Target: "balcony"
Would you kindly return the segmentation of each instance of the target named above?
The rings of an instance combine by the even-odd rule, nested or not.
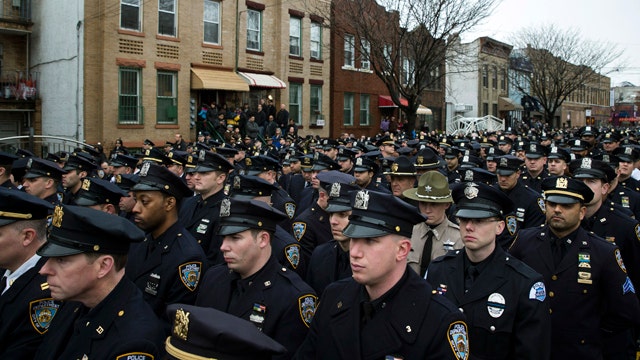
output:
[[[32,2],[31,0],[0,0],[0,33],[10,33],[19,34],[30,33],[33,24],[31,20]]]
[[[38,95],[38,82],[39,72],[29,72],[22,70],[2,70],[0,73],[0,104],[12,104],[16,105],[23,104],[33,104]]]

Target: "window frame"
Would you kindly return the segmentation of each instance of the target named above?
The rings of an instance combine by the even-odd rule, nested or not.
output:
[[[160,120],[161,105],[161,101],[166,100],[171,100],[173,106],[177,107],[178,101],[177,83],[178,79],[178,73],[174,71],[158,70],[156,77],[156,124],[177,124],[177,116],[172,120]],[[171,76],[171,96],[163,96],[159,95],[161,82],[160,76]]]
[[[262,11],[254,9],[247,9],[247,17],[246,28],[247,32],[246,45],[246,49],[251,51],[255,51],[262,52]],[[257,29],[249,29],[250,22],[249,20],[251,15],[257,15],[258,25]],[[250,42],[254,42],[249,38],[251,32],[257,33],[257,48],[250,47]]]
[[[295,82],[289,82],[289,119],[294,119],[294,123],[297,125],[302,125],[302,119],[303,97],[303,83]],[[294,89],[297,89],[297,95],[296,100],[292,94]],[[295,100],[297,103],[291,102]],[[297,108],[297,111],[293,110]]]
[[[289,55],[293,56],[302,57],[302,18],[294,16],[290,16],[289,29]],[[292,52],[292,46],[297,46],[297,52]],[[297,29],[294,29],[293,26],[296,22],[298,25]],[[297,34],[292,34],[292,31],[297,31]],[[297,44],[293,45],[292,42],[295,40]]]
[[[322,26],[320,23],[312,21],[310,27],[310,58],[318,60],[322,59]],[[317,29],[317,39],[314,39],[314,29]],[[314,47],[317,47],[317,55],[314,56]]]
[[[354,93],[346,92],[343,95],[343,126],[354,126]],[[349,114],[346,113],[349,112]]]
[[[309,100],[310,116],[313,120],[314,118],[317,122],[318,117],[322,115],[322,91],[323,85],[310,84],[310,96]]]
[[[142,15],[143,11],[142,10],[143,0],[120,0],[120,21],[119,28],[121,29],[134,31],[141,32],[142,30]],[[137,27],[128,27],[123,25],[123,21],[124,7],[134,7],[138,9],[137,23]],[[138,4],[131,4],[135,2]]]
[[[221,43],[220,38],[221,26],[220,21],[221,17],[220,15],[221,5],[220,1],[212,0],[204,0],[203,5],[204,5],[203,14],[203,43],[214,44],[218,45]],[[207,13],[206,9],[208,3],[209,4],[217,6],[217,22],[210,20],[206,20]],[[217,37],[216,41],[207,41],[207,33],[206,29],[208,24],[214,24],[217,29],[216,33]]]
[[[371,70],[370,54],[371,52],[371,45],[369,41],[365,39],[361,39],[361,53],[360,68],[366,70]]]
[[[177,20],[178,22],[177,9],[177,0],[158,0],[158,34],[162,36],[177,37],[177,31],[178,27]],[[162,20],[163,14],[170,14],[172,17],[172,24],[171,28],[172,32],[171,33],[161,32]],[[164,1],[171,1],[173,5],[173,11],[165,10],[161,9],[161,3]]]
[[[355,68],[355,39],[354,35],[349,34],[345,34],[344,39],[344,44],[343,48],[344,54],[344,67],[351,68]]]
[[[119,67],[118,72],[118,125],[140,125],[144,123],[144,109],[142,105],[142,69],[129,67]],[[127,94],[123,94],[123,81],[131,79],[123,79],[123,74],[130,73],[135,74],[135,86],[136,88],[135,93]],[[129,101],[122,101],[126,99],[135,99],[135,111],[132,113],[128,111],[129,114],[133,114],[135,118],[133,119],[124,119],[123,108],[124,106],[131,107],[131,105],[123,105],[123,102],[129,103]]]
[[[368,94],[360,94],[360,103],[359,116],[360,114],[359,125],[362,126],[370,126],[371,124],[370,107],[370,95]],[[365,120],[367,121],[363,121],[363,117]],[[365,105],[366,102],[366,107]]]

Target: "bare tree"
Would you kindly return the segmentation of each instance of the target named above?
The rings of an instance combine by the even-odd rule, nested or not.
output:
[[[524,96],[532,95],[539,103],[545,120],[548,124],[552,124],[556,112],[569,97],[575,92],[588,87],[596,89],[602,88],[601,82],[603,78],[602,70],[613,62],[619,59],[622,54],[614,44],[597,42],[584,39],[577,29],[564,30],[555,25],[543,25],[520,30],[511,41],[514,46],[515,61],[526,66],[530,71],[530,77],[523,80],[520,76],[510,76],[510,82],[513,88]]]
[[[416,127],[416,111],[421,103],[421,96],[425,90],[444,89],[445,62],[459,62],[461,58],[455,48],[459,42],[449,41],[471,30],[490,14],[500,0],[429,0],[425,1],[407,0],[358,0],[333,0],[332,6],[330,30],[342,35],[348,33],[356,36],[355,46],[359,46],[362,54],[370,61],[372,71],[384,82],[394,103],[405,113],[408,120],[408,132]],[[407,99],[406,105],[402,105],[401,98]]]

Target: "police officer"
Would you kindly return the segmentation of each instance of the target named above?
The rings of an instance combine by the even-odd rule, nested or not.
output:
[[[201,275],[206,268],[206,256],[195,240],[178,221],[178,212],[179,202],[185,197],[190,196],[191,192],[181,179],[164,167],[147,162],[142,165],[139,182],[132,189],[137,201],[132,211],[134,215],[134,223],[146,232],[145,241],[131,245],[127,267],[127,275],[143,293],[145,299],[151,306],[158,317],[165,320],[168,329],[168,319],[166,319],[166,305],[173,303],[194,303],[198,286]]]
[[[75,196],[75,204],[79,206],[84,206],[89,207],[109,213],[117,215],[119,211],[119,204],[122,197],[126,197],[128,194],[121,189],[115,184],[103,179],[86,177],[88,178],[82,179],[82,186]]]
[[[568,164],[570,163],[571,159],[571,155],[568,150],[556,146],[552,146],[547,157],[547,162],[548,164],[547,169],[550,176],[558,176],[567,175],[569,168]]]
[[[513,203],[503,192],[486,184],[467,182],[453,188],[453,198],[456,204],[456,216],[460,225],[460,234],[464,244],[464,250],[451,251],[441,258],[432,261],[427,274],[427,282],[438,286],[437,290],[462,309],[468,318],[470,342],[473,356],[482,359],[548,359],[550,347],[550,321],[545,286],[540,275],[522,262],[512,257],[496,244],[496,236],[505,229],[504,216],[512,211]]]
[[[274,357],[274,359],[289,359],[303,340],[315,311],[317,297],[313,291],[298,275],[279,264],[273,255],[271,243],[276,225],[287,216],[261,201],[225,199],[220,204],[220,221],[219,234],[224,237],[221,248],[226,264],[211,268],[205,275],[195,305],[212,307],[250,321],[264,333],[283,345],[287,348],[287,354]]]
[[[58,187],[65,172],[56,164],[50,161],[34,157],[27,160],[26,171],[23,177],[22,187],[24,191],[48,202],[55,206],[62,201],[62,194],[58,192]]]
[[[525,146],[525,162],[526,170],[520,173],[520,180],[523,184],[539,193],[541,192],[541,181],[550,176],[546,168],[548,151],[548,148],[537,142],[531,142]]]
[[[68,159],[63,168],[65,172],[62,176],[62,185],[65,191],[62,202],[65,204],[75,204],[74,197],[80,189],[82,185],[81,179],[90,176],[97,166],[92,160],[81,153],[73,152],[75,153],[70,154]]]
[[[320,185],[328,195],[327,206],[325,210],[329,215],[329,221],[332,237],[331,241],[316,246],[312,252],[305,280],[318,294],[322,294],[325,289],[330,283],[352,276],[349,257],[349,250],[350,238],[342,233],[348,224],[351,208],[349,197],[351,191],[355,191],[360,188],[354,184],[355,178],[345,173],[338,175],[334,170],[317,174]]]
[[[48,259],[39,272],[46,276],[52,299],[65,301],[56,315],[34,359],[124,359],[130,357],[142,360],[151,360],[163,354],[161,346],[163,336],[161,324],[149,306],[144,300],[140,291],[125,275],[125,265],[130,244],[144,240],[144,234],[132,224],[123,218],[92,209],[74,206],[57,206],[54,212],[48,240],[36,253]],[[41,307],[36,314],[45,319],[46,307]]]
[[[132,210],[136,203],[135,194],[130,190],[139,182],[139,175],[135,174],[126,174],[122,175],[118,175],[114,176],[115,185],[119,187],[122,190],[127,193],[127,196],[121,197],[118,205],[119,215],[126,218],[131,221],[133,221],[133,215]]]
[[[460,238],[459,226],[447,218],[447,212],[453,202],[447,179],[444,175],[436,171],[430,171],[421,175],[416,188],[409,189],[404,192],[405,196],[417,202],[421,214],[425,216],[426,220],[415,225],[412,231],[411,242],[411,251],[407,258],[410,267],[420,275],[424,276],[431,260],[446,254],[448,251],[462,248],[463,244]]]
[[[545,196],[547,224],[542,227],[521,230],[509,252],[543,275],[549,299],[552,326],[551,333],[551,359],[603,359],[602,334],[624,333],[627,329],[640,324],[640,308],[633,284],[629,278],[618,247],[587,231],[580,226],[586,211],[585,205],[592,201],[594,195],[591,189],[582,182],[566,177],[552,177],[543,181],[542,188]]]
[[[295,359],[392,359],[396,358],[413,359],[467,359],[469,355],[467,328],[463,315],[447,298],[432,291],[432,287],[407,266],[406,259],[411,247],[410,238],[413,226],[425,220],[416,208],[389,194],[383,194],[373,191],[359,190],[351,193],[350,199],[353,212],[343,233],[351,238],[350,257],[353,276],[331,284],[326,288],[306,339],[296,354]]]
[[[356,179],[356,184],[363,189],[371,190],[386,193],[392,193],[381,181],[381,178],[375,179],[380,167],[370,157],[361,156],[356,159],[354,170],[354,176]]]
[[[46,234],[47,218],[53,207],[50,203],[26,193],[1,187],[0,192],[0,266],[0,273],[0,359],[32,359],[61,303],[53,300],[44,276],[37,274],[46,260],[36,254],[36,250],[45,242]]]
[[[413,188],[416,183],[417,175],[414,165],[408,157],[404,156],[399,156],[393,162],[388,172],[382,174],[390,176],[390,182],[391,190],[394,196],[397,196],[415,206],[417,206],[417,202],[410,198],[408,198],[404,195],[404,191]]]
[[[12,189],[16,189],[16,188],[11,179],[11,172],[12,166],[14,161],[19,158],[15,155],[0,151],[0,187],[3,187]]]
[[[629,211],[636,219],[640,219],[640,193],[634,190],[624,186],[619,182],[620,174],[610,181],[610,188],[608,196],[609,200],[621,207],[623,211]],[[598,158],[614,167],[617,173],[619,173],[620,167],[620,159],[615,155],[605,154]]]
[[[226,197],[223,190],[229,174],[233,167],[225,158],[218,154],[207,150],[200,150],[197,165],[194,171],[193,181],[195,192],[199,194],[186,199],[180,210],[180,221],[191,235],[196,239],[204,251],[210,264],[218,264],[223,262],[219,249],[221,241],[216,234],[216,229],[219,212],[219,202]]]

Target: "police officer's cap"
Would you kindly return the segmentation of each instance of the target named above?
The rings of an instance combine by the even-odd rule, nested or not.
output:
[[[496,159],[497,157],[505,155],[505,152],[496,147],[490,147],[492,148],[488,148],[486,154],[487,152],[486,160],[489,161],[497,161]]]
[[[544,179],[541,186],[545,200],[550,202],[562,204],[584,203],[588,203],[592,200],[594,195],[591,189],[581,181],[576,180],[565,176],[560,176],[558,177],[552,177]]]
[[[537,159],[546,156],[548,152],[548,147],[544,146],[537,142],[532,142],[528,144],[527,144],[525,148],[525,156],[528,158],[533,159]]]
[[[482,159],[479,157],[474,155],[468,154],[470,155],[464,155],[461,160],[459,169],[463,170],[482,166]]]
[[[187,173],[194,173],[197,165],[198,160],[198,156],[193,155],[189,153],[186,157],[186,162],[184,166],[185,167],[184,172]]]
[[[580,136],[596,136],[599,134],[598,133],[597,129],[591,126],[584,126],[580,128],[579,132]]]
[[[212,151],[200,150],[198,156],[198,161],[194,172],[203,172],[220,171],[226,173],[233,168],[233,165],[225,158],[221,155],[213,152]]]
[[[585,157],[585,158],[574,160],[570,162],[569,167],[570,171],[575,179],[580,179],[591,178],[600,179],[606,182],[612,181],[616,176],[615,170],[608,164],[603,161]]]
[[[464,182],[479,182],[487,184],[492,184],[496,181],[497,177],[494,173],[478,167],[467,168],[464,172],[461,172],[461,180]]]
[[[378,169],[378,165],[374,161],[367,157],[361,156],[357,158],[356,159],[354,169],[355,172],[364,172],[364,171],[377,173]]]
[[[340,165],[335,161],[328,156],[321,153],[317,152],[313,154],[313,160],[311,168],[311,171],[334,170],[340,169]]]
[[[121,189],[127,192],[131,190],[139,181],[140,177],[136,174],[119,174],[114,176],[115,181],[115,185],[119,187]]]
[[[8,153],[0,151],[0,165],[6,165],[4,166],[12,165],[14,161],[18,159],[18,156]]]
[[[586,150],[588,145],[583,140],[579,139],[573,139],[569,141],[570,150],[573,151],[582,151]]]
[[[324,139],[322,145],[323,143],[323,149],[325,150],[329,150],[335,148],[337,148],[339,145],[338,141],[334,139]]]
[[[28,159],[26,165],[26,172],[22,178],[28,179],[42,177],[48,177],[58,181],[62,181],[62,175],[68,173],[62,169],[55,163],[51,161],[34,157]]]
[[[570,152],[569,151],[565,149],[560,147],[552,146],[550,149],[549,156],[548,154],[548,159],[559,159],[564,160],[568,164],[571,160]]]
[[[405,156],[398,156],[395,160],[390,166],[390,171],[384,172],[383,175],[400,176],[416,176],[416,171],[415,166],[409,158]]]
[[[113,254],[128,254],[130,243],[143,241],[145,237],[144,232],[127,219],[95,209],[77,206],[59,205],[54,210],[47,242],[37,250],[37,254],[46,257],[61,257],[84,253]]]
[[[338,153],[337,160],[339,161],[343,161],[352,160],[356,158],[357,152],[349,148],[342,146],[341,145],[338,149]]]
[[[149,139],[145,139],[144,142],[144,144],[150,146],[154,147],[156,145]]]
[[[420,176],[417,187],[405,190],[402,194],[407,198],[422,202],[441,203],[451,203],[452,201],[451,193],[446,176],[436,171],[428,171]]]
[[[187,162],[187,157],[189,154],[188,152],[179,150],[172,150],[165,155],[168,160],[171,163],[168,165],[174,165],[185,166]]]
[[[395,148],[399,147],[398,146],[395,142],[389,135],[386,135],[382,137],[376,142],[376,146],[389,145],[395,146],[393,147]]]
[[[351,206],[353,210],[349,218],[349,224],[343,231],[343,235],[353,238],[367,238],[383,236],[389,234],[396,234],[407,238],[411,237],[413,226],[426,220],[424,216],[420,214],[417,208],[407,203],[394,195],[366,190],[361,190],[350,193]]]
[[[183,304],[172,304],[167,306],[167,317],[172,320],[171,336],[167,338],[165,346],[168,354],[172,358],[183,360],[230,359],[239,360],[254,360],[270,359],[275,355],[286,353],[286,348],[262,332],[254,325],[248,321],[210,307],[199,307]]]
[[[504,155],[496,158],[497,165],[497,169],[496,171],[498,175],[508,176],[519,170],[521,166],[524,162],[523,160],[515,156],[511,155]]]
[[[74,170],[85,171],[88,173],[97,168],[95,161],[85,153],[74,152],[70,154],[68,159],[63,168],[66,171]]]
[[[462,218],[480,218],[478,219],[494,217],[502,218],[508,213],[512,211],[514,204],[503,191],[483,183],[469,182],[465,183],[457,184],[452,190],[453,199],[456,205],[456,211],[455,216]]]
[[[302,171],[307,172],[313,171],[312,170],[314,161],[313,156],[314,155],[308,154],[300,158]]]
[[[125,197],[129,196],[126,192],[113,183],[109,181],[97,178],[86,177],[82,179],[81,187],[74,200],[76,205],[81,206],[89,206],[101,204],[111,204],[118,205],[121,197]]]
[[[50,210],[54,208],[50,203],[30,194],[21,191],[0,187],[0,227],[4,226],[17,221],[28,220],[46,219]]]
[[[112,155],[109,165],[116,167],[126,167],[135,168],[138,162],[138,159],[137,159],[133,156],[117,153]]]
[[[329,199],[327,200],[327,204],[326,212],[331,213],[346,211],[351,211],[350,192],[361,190],[360,187],[351,182],[346,182],[351,179],[346,178],[343,180],[338,180],[330,183],[321,181],[321,186],[326,190],[329,195]],[[318,173],[318,179],[323,175],[324,181],[327,181],[330,177],[325,176],[335,171],[331,171],[327,172]],[[351,178],[356,179],[354,177],[349,175]]]
[[[190,197],[193,193],[181,179],[165,167],[147,162],[143,164],[139,173],[138,174],[140,178],[138,183],[130,190],[135,191],[159,191],[174,197],[179,200],[185,197]]]
[[[635,147],[631,146],[623,146],[617,148],[613,151],[613,155],[617,156],[620,161],[627,162],[633,162],[637,161],[640,156],[640,151],[638,151]]]
[[[436,169],[440,166],[438,157],[434,150],[430,146],[426,146],[419,150],[416,155],[414,159],[415,164],[415,168],[419,170],[432,170]]]
[[[14,154],[20,158],[26,158],[35,157],[35,155],[34,153],[30,151],[25,149],[19,148],[16,152],[16,154]]]
[[[503,135],[499,137],[498,141],[498,145],[502,145],[513,144],[513,140],[510,137]]]
[[[158,148],[152,148],[144,151],[142,161],[145,162],[149,162],[160,165],[168,165],[170,162],[168,158],[166,157],[164,152]]]
[[[408,155],[412,153],[414,149],[410,147],[406,146],[405,146],[397,149],[396,152],[400,155],[408,156]]]
[[[620,142],[621,138],[621,136],[619,133],[615,132],[609,132],[605,134],[601,142],[604,143]]]
[[[263,172],[272,170],[276,172],[282,168],[278,160],[273,158],[269,156],[261,155],[249,157],[244,159],[247,171],[247,175],[257,175]]]
[[[238,154],[238,150],[234,148],[230,147],[217,147],[216,149],[215,147],[215,152],[221,155],[226,158],[231,158]]]
[[[225,199],[220,202],[220,218],[218,234],[222,236],[238,233],[250,229],[256,229],[274,232],[278,223],[289,218],[285,214],[261,201],[255,200],[247,200]]]
[[[444,155],[445,159],[450,158],[456,158],[459,156],[460,152],[461,151],[457,148],[452,146],[445,148],[445,153]]]
[[[237,199],[246,199],[244,200],[252,199],[259,196],[269,196],[279,188],[276,185],[256,176],[242,175],[236,175],[231,180],[230,197]]]

